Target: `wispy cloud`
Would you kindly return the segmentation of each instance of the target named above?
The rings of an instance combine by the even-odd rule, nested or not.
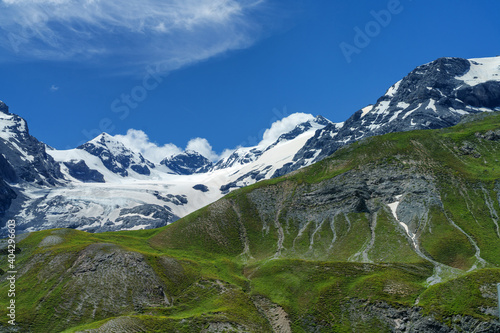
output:
[[[99,57],[103,59],[109,57],[129,65],[160,64],[165,71],[172,70],[194,62],[206,59],[229,50],[244,48],[253,44],[264,33],[263,20],[259,20],[259,14],[267,5],[267,0],[131,0],[127,1],[113,0],[0,0],[0,45],[18,58],[60,60],[82,59]]]
[[[55,92],[59,90],[59,87],[55,85],[51,85],[50,90],[51,92]]]

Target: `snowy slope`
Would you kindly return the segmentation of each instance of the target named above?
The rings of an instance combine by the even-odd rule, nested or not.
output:
[[[488,81],[500,81],[500,57],[491,57],[489,58],[485,58],[469,59],[471,66],[468,72],[461,76],[456,77],[456,79],[462,81],[466,84],[470,86],[475,86],[479,84],[484,83]]]
[[[283,134],[272,144],[236,149],[231,157],[216,166],[197,153],[188,151],[168,158],[158,164],[154,164],[146,159],[140,154],[125,147],[122,142],[105,133],[77,148],[68,150],[59,150],[51,149],[46,152],[59,164],[66,183],[62,186],[40,188],[32,184],[20,184],[13,186],[21,195],[14,203],[14,215],[19,225],[27,231],[61,227],[69,227],[94,232],[117,230],[127,230],[158,227],[174,221],[220,198],[231,190],[254,183],[259,180],[271,178],[277,169],[292,161],[294,155],[317,130],[331,123],[322,117],[314,119],[298,125],[291,131]],[[135,171],[134,166],[147,167],[150,173],[143,173]]]

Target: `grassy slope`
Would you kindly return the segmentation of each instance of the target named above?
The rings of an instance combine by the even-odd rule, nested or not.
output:
[[[345,310],[351,297],[373,301],[381,300],[397,306],[412,306],[418,298],[425,311],[435,313],[444,318],[458,313],[491,320],[478,308],[495,306],[494,299],[486,297],[483,289],[500,279],[500,245],[490,212],[484,205],[484,196],[490,196],[495,210],[500,212],[494,189],[495,181],[500,178],[500,148],[498,143],[478,139],[474,133],[499,128],[500,115],[494,115],[481,121],[441,130],[398,133],[368,139],[340,150],[330,158],[291,175],[259,183],[232,193],[216,203],[202,209],[167,227],[154,230],[92,234],[71,230],[60,234],[64,241],[53,246],[37,247],[44,238],[54,234],[52,230],[33,233],[19,244],[23,251],[18,256],[18,267],[30,270],[17,280],[17,319],[36,332],[57,332],[67,328],[71,331],[99,327],[113,317],[126,316],[151,332],[158,331],[186,332],[201,330],[211,322],[233,322],[245,324],[257,331],[271,331],[268,323],[258,312],[250,298],[255,295],[263,295],[282,306],[289,314],[294,332],[305,332],[315,325],[333,328],[337,331],[384,331],[385,325],[376,320],[352,322]],[[285,252],[282,259],[268,260],[274,255],[279,234],[276,224],[269,224],[267,233],[262,230],[262,219],[249,197],[255,189],[278,189],[275,193],[294,193],[297,187],[315,184],[361,166],[394,165],[405,169],[410,162],[423,172],[432,173],[437,180],[445,208],[431,213],[430,224],[421,232],[421,247],[438,261],[459,268],[468,268],[472,265],[474,250],[464,234],[450,227],[449,218],[476,241],[481,250],[481,256],[492,266],[428,288],[425,281],[432,273],[432,266],[414,254],[402,235],[396,229],[388,211],[379,212],[377,219],[378,237],[370,253],[372,257],[384,258],[377,264],[346,262],[367,245],[364,240],[370,233],[366,214],[351,214],[339,217],[332,222],[337,236],[334,246],[330,246],[333,233],[329,223],[323,223],[315,233],[312,222],[301,230],[285,221],[286,205],[272,219],[283,225]],[[125,250],[142,254],[166,286],[168,297],[175,299],[174,306],[124,310],[113,315],[101,311],[81,317],[69,317],[56,311],[69,286],[72,263],[88,245],[96,243],[115,244]],[[455,147],[460,147],[464,141],[474,143],[482,158],[458,155]],[[249,242],[251,256],[243,254],[244,245],[243,229]],[[5,318],[6,298],[0,299],[0,316]],[[7,294],[7,286],[4,279],[0,285],[0,295]],[[392,256],[383,249],[398,244]],[[174,258],[177,266],[173,267],[169,258]],[[6,270],[4,259],[0,268]],[[310,249],[311,238],[315,247]]]

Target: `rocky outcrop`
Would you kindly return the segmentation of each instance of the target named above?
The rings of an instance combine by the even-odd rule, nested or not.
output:
[[[56,254],[46,252],[33,256],[30,261],[26,262],[18,273],[16,278],[21,279],[27,274],[35,277],[33,288],[43,289],[43,285],[48,281],[55,278],[55,290],[49,292],[41,299],[37,306],[42,307],[52,306],[55,314],[49,322],[43,322],[44,318],[31,318],[36,324],[45,327],[45,332],[59,332],[65,329],[68,322],[82,322],[90,319],[96,321],[133,311],[139,312],[148,307],[167,307],[166,286],[162,280],[148,263],[145,257],[141,254],[124,250],[114,244],[95,243],[76,253],[69,252]],[[52,238],[62,236],[67,231],[62,230],[53,232]],[[21,325],[22,332],[30,329]],[[55,244],[52,242],[43,246],[50,246]]]
[[[201,184],[197,184],[193,186],[193,189],[203,192],[208,192],[209,190],[209,188],[205,185]]]
[[[167,158],[163,159],[160,164],[164,165],[177,174],[183,175],[187,175],[206,172],[212,168],[212,162],[202,155],[197,152],[188,150],[184,152]]]
[[[266,178],[266,175],[268,171],[272,168],[272,166],[268,166],[261,170],[255,170],[247,173],[239,177],[234,181],[230,183],[220,186],[220,190],[222,194],[228,194],[231,189],[238,188],[248,185],[248,181],[251,180],[259,181]]]
[[[0,178],[0,217],[3,217],[10,206],[13,199],[14,199],[18,196],[17,195],[11,187]]]
[[[433,332],[448,333],[469,332],[500,333],[500,322],[496,320],[488,322],[469,316],[457,315],[447,318],[440,318],[439,320],[433,315],[427,315],[423,313],[423,309],[417,306],[409,308],[407,307],[395,307],[383,302],[370,302],[365,300],[351,299],[344,307],[345,312],[349,317],[355,331],[357,331],[356,326],[362,327],[363,324],[376,320],[392,332],[397,333],[422,333]]]
[[[96,170],[90,169],[83,160],[77,161],[79,162],[73,161],[63,163],[68,169],[70,176],[83,182],[98,182],[103,183],[105,182],[104,177],[101,173]]]

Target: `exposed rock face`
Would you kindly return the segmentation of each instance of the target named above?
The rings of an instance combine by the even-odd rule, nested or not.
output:
[[[358,170],[349,171],[338,176],[320,183],[305,187],[298,187],[293,193],[293,198],[284,198],[279,194],[266,188],[252,191],[249,196],[263,216],[272,216],[276,214],[276,207],[282,206],[281,202],[291,200],[287,205],[291,205],[295,208],[286,215],[290,221],[314,222],[319,225],[326,220],[330,220],[338,215],[353,213],[362,213],[373,214],[388,204],[397,201],[399,196],[401,201],[398,207],[398,216],[399,220],[410,225],[415,229],[419,227],[414,223],[422,218],[431,206],[440,206],[439,195],[432,177],[426,174],[420,173],[413,169],[405,171],[391,167],[381,167],[375,168],[368,167]],[[305,224],[300,224],[300,229]]]
[[[83,160],[77,162],[73,161],[68,162],[64,162],[64,164],[68,169],[71,176],[81,181],[86,182],[98,182],[102,183],[105,182],[103,175],[96,170],[90,169]]]
[[[476,137],[487,140],[492,141],[499,141],[500,139],[500,130],[496,130],[494,131],[490,130],[483,134],[479,133],[480,132],[476,133]]]
[[[46,153],[46,145],[38,141],[37,139],[30,135],[26,121],[22,118],[9,112],[7,107],[3,102],[0,106],[0,150],[3,156],[0,161],[1,173],[9,178],[4,178],[9,181],[15,181],[19,178],[25,181],[42,185],[54,185],[63,180],[63,175],[61,174],[59,164],[55,162],[51,156]],[[15,175],[12,173],[15,169]]]
[[[14,191],[6,182],[12,183],[17,182],[18,178],[13,168],[10,164],[4,157],[1,153],[0,156],[0,217],[4,216],[5,213],[10,206],[13,199],[14,199],[18,196]]]
[[[0,178],[3,179],[8,182],[13,183],[17,182],[18,180],[17,174],[12,166],[3,155],[4,154],[0,154]]]
[[[271,165],[261,170],[255,170],[245,174],[241,176],[235,181],[228,184],[223,185],[220,187],[220,191],[224,194],[228,194],[230,190],[234,188],[239,188],[245,186],[245,180],[248,181],[249,179],[257,181],[259,181],[266,178],[266,175],[269,169],[271,169]]]
[[[290,320],[288,319],[288,315],[282,307],[278,305],[273,303],[264,297],[256,296],[252,300],[255,305],[261,314],[267,318],[271,325],[274,333],[291,333]]]
[[[417,306],[409,308],[404,307],[398,308],[391,306],[384,302],[372,302],[355,299],[351,299],[348,306],[345,309],[345,313],[348,314],[351,321],[356,328],[356,323],[364,323],[369,322],[374,319],[378,321],[393,333],[419,333],[436,332],[447,333],[470,332],[483,332],[496,333],[500,332],[500,322],[496,321],[490,322],[485,322],[469,316],[456,315],[450,318],[445,318],[439,321],[433,315],[424,315],[421,308]],[[444,322],[451,323],[448,325]]]
[[[13,191],[11,187],[5,183],[1,178],[0,180],[0,217],[4,216],[8,208],[10,207],[12,200],[16,198],[17,194]]]
[[[208,159],[197,152],[188,150],[182,153],[164,159],[161,163],[177,174],[188,175],[198,173],[203,173],[208,171],[212,167],[212,163]]]
[[[33,257],[18,274],[18,278],[22,278],[24,274],[32,274],[37,271],[35,282],[40,289],[47,279],[58,277],[57,293],[48,293],[46,298],[38,305],[55,304],[55,316],[52,320],[60,325],[72,321],[82,321],[90,319],[97,321],[121,313],[136,311],[149,307],[167,306],[166,295],[166,286],[147,262],[144,256],[136,252],[126,251],[112,244],[97,243],[90,245],[78,253],[68,253],[52,255],[48,251]],[[50,331],[61,331],[62,327],[50,327]],[[39,267],[42,262],[44,267]]]
[[[209,190],[209,189],[206,185],[200,184],[195,184],[197,185],[193,186],[193,189],[198,190],[202,192],[208,192]]]

